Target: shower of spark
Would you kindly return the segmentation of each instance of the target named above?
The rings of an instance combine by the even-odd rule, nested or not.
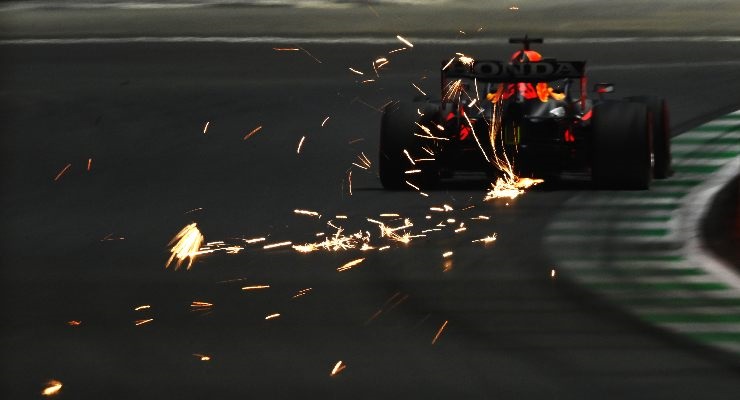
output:
[[[364,248],[369,245],[370,239],[370,234],[367,232],[358,231],[357,233],[347,236],[343,234],[343,229],[338,227],[336,232],[330,237],[325,238],[324,241],[316,243],[309,243],[301,245],[294,245],[293,248],[297,251],[303,253],[307,253],[319,250],[336,251],[355,249],[359,247]]]
[[[179,269],[185,259],[189,259],[187,267],[188,271],[191,268],[192,264],[199,252],[200,247],[204,239],[204,237],[197,228],[196,223],[192,223],[183,228],[170,242],[168,245],[175,243],[170,251],[172,254],[166,264],[167,269],[173,260],[173,259],[177,258],[175,270]]]

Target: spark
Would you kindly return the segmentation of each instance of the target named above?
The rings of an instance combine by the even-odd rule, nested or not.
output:
[[[400,48],[393,50],[389,51],[388,54],[393,54],[397,52],[408,50],[407,46],[402,48]]]
[[[395,232],[412,227],[414,226],[408,218],[404,220],[404,224],[401,226],[393,228],[390,228],[383,223],[369,218],[367,218],[368,221],[374,223],[378,225],[381,233],[380,232],[381,237],[388,237],[389,239],[403,243],[408,243],[411,241],[412,237],[410,233],[404,233],[400,235]]]
[[[480,216],[470,218],[473,220],[490,220],[490,218],[489,216],[479,215]]]
[[[370,241],[370,237],[369,233],[365,234],[361,231],[358,232],[349,236],[343,235],[343,228],[336,227],[337,231],[330,237],[328,237],[321,242],[315,243],[309,243],[302,245],[297,245],[291,246],[298,252],[306,253],[321,250],[336,251],[352,249],[356,248],[361,245],[364,246]]]
[[[258,237],[260,238],[244,239],[243,239],[245,243],[250,244],[254,243],[261,242],[265,241],[267,239],[264,237]]]
[[[475,60],[472,58],[459,53],[458,52],[459,57],[459,61],[466,65],[471,66],[472,66]]]
[[[143,319],[137,320],[134,322],[136,326],[138,326],[146,324],[153,321],[155,319],[149,318],[151,319]]]
[[[484,150],[481,144],[475,131],[474,125],[470,120],[466,113],[463,111],[462,113],[472,131],[472,135],[476,142],[480,150],[487,162],[491,162]]]
[[[205,125],[203,129],[203,134],[206,134],[207,132],[207,130],[209,126],[210,122],[208,120]]]
[[[338,272],[342,272],[348,270],[361,263],[366,259],[364,258],[360,258],[346,263],[337,269]]]
[[[298,48],[273,48],[273,50],[278,51],[300,51],[300,49]]]
[[[454,208],[446,204],[443,204],[443,206],[444,210],[449,212],[450,211],[454,211]]]
[[[307,55],[313,59],[318,63],[321,64],[322,62],[312,54],[304,48],[299,46],[297,47]]]
[[[265,320],[269,320],[277,318],[281,316],[281,314],[279,313],[275,313],[273,314],[267,315],[265,318]]]
[[[429,195],[427,193],[423,192],[420,191],[419,194],[425,197],[429,197]]]
[[[348,183],[348,187],[349,195],[351,196],[353,195],[352,190],[352,171],[351,168],[348,172],[348,178],[347,176]]]
[[[207,309],[213,307],[213,304],[208,302],[197,301],[193,301],[190,305],[191,309],[196,310],[200,310]]]
[[[92,162],[92,158],[88,158],[87,167],[87,171],[90,171],[91,169]]]
[[[353,68],[349,67],[348,69],[352,72],[359,75],[364,75],[364,73]]]
[[[430,134],[431,135],[424,135],[416,134],[415,132],[414,136],[415,136],[427,139],[440,140],[448,141],[450,140],[449,138],[439,137],[434,136]],[[435,159],[419,159],[416,161],[432,161]]]
[[[415,161],[412,158],[409,153],[405,148],[403,151],[403,152],[408,159],[411,163],[413,165],[415,165]]]
[[[364,84],[366,83],[370,83],[375,82],[375,79],[367,79],[362,81],[360,82]]]
[[[240,289],[245,291],[249,290],[257,290],[270,288],[270,285],[252,285],[250,286],[245,286]]]
[[[417,174],[422,172],[422,170],[420,169],[416,169],[412,170],[408,170],[403,173],[407,174]]]
[[[67,322],[67,325],[72,326],[79,326],[83,323],[81,321],[77,320],[71,320]]]
[[[447,272],[451,270],[453,266],[453,261],[450,259],[446,259],[443,264],[443,272]]]
[[[456,233],[462,232],[468,229],[465,227],[460,227],[454,230],[455,234]]]
[[[297,154],[300,154],[301,149],[303,144],[306,137],[304,135],[299,142],[297,149]]]
[[[443,208],[439,207],[430,207],[430,211],[434,211],[443,212],[445,211]]]
[[[442,333],[446,326],[447,326],[448,322],[446,319],[445,321],[439,329],[436,334],[432,341],[432,345],[434,345]]]
[[[201,245],[204,240],[204,237],[197,228],[196,223],[192,223],[183,228],[170,242],[168,245],[175,243],[170,251],[172,254],[165,267],[168,268],[173,259],[177,258],[175,270],[179,269],[184,260],[189,258],[187,269],[189,270],[197,255]]]
[[[450,218],[446,220],[448,224],[449,223],[455,223],[456,221],[455,219],[451,218]]]
[[[463,89],[462,78],[457,80],[449,83],[446,87],[445,93],[443,97],[443,102],[451,101],[459,96]]]
[[[512,177],[507,175],[503,177],[499,177],[489,190],[486,195],[484,200],[486,201],[499,198],[505,198],[514,199],[524,193],[525,189],[543,182],[545,180],[537,179]]]
[[[183,214],[189,214],[193,212],[203,210],[203,208],[201,207],[197,208],[184,212],[186,213]]]
[[[449,257],[453,255],[453,251],[448,251],[442,254],[443,259],[444,258],[445,258]]]
[[[293,213],[298,214],[312,216],[321,218],[321,216],[318,212],[314,211],[298,209],[295,209]]]
[[[357,156],[357,158],[360,162],[360,163],[366,167],[366,168],[363,169],[368,169],[372,166],[372,162],[371,161],[364,153],[365,152],[361,152],[360,155]]]
[[[412,86],[422,94],[422,95],[427,96],[427,94],[415,84],[413,83],[411,83]]]
[[[476,103],[478,99],[476,98],[477,99],[473,99],[473,100],[468,106],[468,108],[472,108]]]
[[[321,126],[322,127],[324,127],[326,123],[327,123],[330,118],[330,116],[328,116],[322,121]]]
[[[444,65],[446,66],[443,66],[442,70],[446,70],[453,62],[455,58],[453,57]]]
[[[383,251],[388,249],[392,246],[387,245],[385,246],[383,246],[379,248],[378,247],[378,251]]]
[[[480,239],[473,240],[472,243],[480,242],[485,243],[490,243],[496,241],[497,237],[497,235],[495,232],[494,234],[484,237]]]
[[[513,5],[508,8],[508,9],[512,11],[518,11],[519,9],[519,7],[515,5]]]
[[[414,185],[408,181],[405,181],[406,184],[411,187],[418,191],[420,191],[420,188],[418,186]]]
[[[255,128],[243,137],[243,140],[247,140],[249,138],[253,135],[260,131],[263,127],[264,126],[260,125]]]
[[[413,45],[413,44],[406,39],[399,35],[396,35],[397,39],[402,42],[407,46],[411,48],[415,47]]]
[[[286,242],[281,242],[267,245],[263,246],[263,249],[270,249],[280,247],[288,246],[292,244],[292,242],[288,241],[284,241]]]
[[[152,307],[149,305],[142,305],[134,308],[135,311],[139,311],[147,309],[149,309]]]
[[[309,293],[309,292],[313,289],[309,287],[309,288],[302,289],[297,292],[292,298],[294,298],[294,299],[305,295]]]
[[[345,369],[346,368],[346,364],[342,364],[344,363],[340,360],[335,365],[330,374],[331,377],[335,376]]]
[[[72,164],[70,163],[69,163],[55,176],[54,181],[56,181],[70,168]]]
[[[197,353],[193,353],[193,356],[197,357],[201,361],[209,361],[211,360],[211,356]]]
[[[62,382],[55,380],[51,380],[47,382],[47,387],[44,388],[41,393],[44,396],[52,396],[58,394],[61,389],[63,385]]]
[[[556,271],[555,269],[551,269],[551,273],[550,274],[551,278],[555,278],[556,276]]]
[[[400,217],[400,215],[396,213],[385,213],[378,215],[381,217],[387,217],[391,218],[396,217]]]
[[[340,219],[346,219],[349,218],[345,215],[336,215],[335,218]]]
[[[358,167],[359,168],[367,170],[369,168],[367,167],[353,162],[352,164]]]

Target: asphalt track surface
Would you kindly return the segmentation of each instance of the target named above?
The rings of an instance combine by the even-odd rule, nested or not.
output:
[[[420,398],[726,398],[740,391],[740,370],[734,359],[647,327],[563,279],[550,279],[551,263],[542,250],[542,230],[556,210],[572,196],[589,189],[586,183],[541,187],[512,202],[482,202],[487,181],[454,182],[424,198],[415,192],[383,192],[373,170],[352,169],[352,196],[345,178],[360,151],[376,162],[379,107],[388,100],[410,98],[417,93],[411,82],[432,93],[437,87],[436,65],[458,51],[478,57],[508,55],[509,46],[418,46],[394,57],[382,79],[364,86],[348,66],[370,73],[370,61],[398,46],[304,45],[309,52],[275,52],[272,45],[194,44],[154,44],[2,46],[1,78],[2,164],[2,390],[5,398],[35,398],[49,378],[65,383],[59,398]],[[674,128],[679,132],[738,107],[740,47],[732,43],[633,43],[586,45],[546,45],[542,51],[557,58],[589,59],[593,81],[614,81],[619,95],[663,94],[670,103]],[[346,232],[378,229],[364,219],[386,212],[411,218],[420,230],[431,206],[451,205],[455,210],[432,218],[465,221],[468,230],[458,235],[449,231],[374,253],[347,252],[299,254],[287,248],[268,250],[248,245],[238,254],[218,253],[198,258],[190,271],[165,269],[170,237],[194,220],[209,241],[267,236],[267,242],[315,242],[315,232],[333,232],[325,223],[335,215],[347,215]],[[211,312],[191,312],[192,300],[214,303]],[[340,274],[337,267],[364,256],[364,263]],[[489,246],[470,242],[495,232],[499,239]],[[293,214],[297,208],[318,211],[322,219]],[[242,291],[244,285],[270,284],[267,290]],[[348,366],[337,375],[328,376],[339,359]],[[455,251],[446,270],[442,252]],[[264,128],[247,140],[241,139],[258,125]],[[310,287],[310,294],[293,299],[298,290]],[[55,182],[54,178],[69,162],[73,165]],[[489,221],[469,220],[478,214],[492,217]],[[153,322],[137,327],[133,321],[150,318]],[[83,321],[79,327],[67,326],[69,320]],[[207,363],[192,354],[211,355]],[[431,341],[447,320],[435,344]],[[133,311],[146,303],[151,309]]]

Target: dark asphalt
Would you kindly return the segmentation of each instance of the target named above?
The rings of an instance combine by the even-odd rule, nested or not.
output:
[[[345,173],[361,151],[376,161],[379,106],[389,100],[414,97],[413,82],[432,93],[437,87],[436,65],[458,51],[477,57],[508,55],[508,45],[467,48],[420,46],[392,58],[385,76],[373,85],[360,85],[348,66],[371,73],[370,62],[396,46],[305,46],[322,64],[302,52],[274,52],[271,45],[140,45],[0,46],[0,120],[2,124],[2,242],[2,390],[5,398],[35,398],[49,378],[65,383],[59,398],[421,398],[685,399],[730,397],[740,390],[740,370],[734,360],[647,328],[562,280],[550,280],[550,263],[541,249],[541,230],[558,207],[581,188],[538,189],[513,202],[482,203],[486,182],[457,184],[422,197],[415,193],[382,192],[374,171],[353,170],[353,196],[349,196]],[[740,108],[740,68],[726,61],[740,61],[740,49],[735,43],[608,44],[604,45],[546,45],[543,52],[562,59],[587,58],[594,68],[591,81],[614,81],[618,95],[662,94],[670,101],[673,127],[684,130],[716,115]],[[448,215],[469,226],[464,235],[442,234],[379,253],[317,253],[302,255],[286,249],[266,251],[255,245],[236,255],[215,254],[199,258],[190,271],[165,269],[169,239],[186,224],[196,220],[208,241],[268,236],[268,242],[316,240],[314,232],[332,232],[324,225],[331,215],[347,214],[346,231],[377,230],[364,219],[394,211],[425,227],[429,207],[447,203],[456,209]],[[191,300],[215,303],[212,313],[188,311]],[[351,271],[337,273],[335,268],[362,256],[367,260]],[[500,240],[486,247],[470,241],[495,232]],[[454,250],[451,269],[443,273],[442,251]],[[322,220],[293,214],[297,208],[320,211]],[[242,292],[244,284],[271,284],[269,290]],[[337,377],[328,376],[338,359],[349,365]],[[311,294],[292,300],[297,290],[312,286]],[[434,346],[430,343],[444,321],[449,323]],[[241,138],[259,124],[264,128],[245,142]],[[134,320],[154,317],[154,322],[136,328]],[[52,180],[68,162],[73,166],[57,181]],[[468,216],[490,215],[491,221],[469,221]],[[211,362],[200,361],[193,353],[211,355]],[[295,148],[303,135],[306,139],[299,156]],[[149,311],[132,311],[141,304],[151,304]],[[691,62],[720,63],[696,68]],[[66,325],[69,320],[83,321],[77,328]],[[280,319],[264,320],[271,313],[281,313]],[[379,308],[385,311],[369,322]]]

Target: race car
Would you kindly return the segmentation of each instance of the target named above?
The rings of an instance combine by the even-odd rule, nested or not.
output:
[[[638,96],[617,100],[604,98],[615,89],[611,83],[599,83],[593,86],[598,98],[588,99],[585,61],[563,61],[545,58],[530,48],[532,43],[543,43],[543,38],[509,38],[509,43],[523,45],[508,61],[476,60],[463,56],[441,62],[441,97],[437,101],[425,97],[409,102],[394,102],[384,108],[380,127],[379,176],[385,189],[430,188],[459,171],[482,171],[494,176],[503,172],[518,176],[549,179],[558,178],[565,172],[579,172],[591,178],[596,187],[610,189],[649,190],[652,178],[661,179],[671,175],[669,118],[665,100],[655,96]]]

